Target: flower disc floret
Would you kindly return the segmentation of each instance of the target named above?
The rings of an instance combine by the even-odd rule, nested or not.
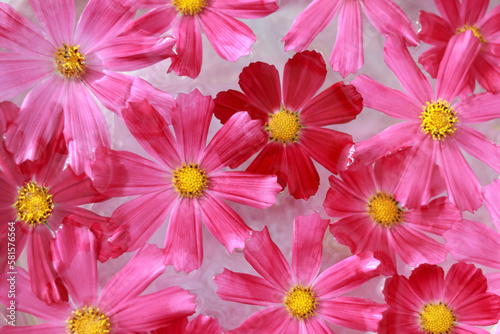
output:
[[[474,36],[475,36],[478,38],[479,38],[481,44],[483,44],[487,41],[486,40],[477,27],[473,25],[467,25],[467,24],[460,28],[457,28],[456,33],[459,34],[469,30],[473,32]]]
[[[294,317],[300,320],[307,318],[315,314],[315,310],[317,306],[317,299],[315,298],[314,291],[311,290],[311,287],[303,287],[300,285],[294,285],[287,293],[285,299],[283,303],[286,307],[291,317]]]
[[[172,3],[176,8],[176,10],[180,12],[185,15],[194,15],[202,11],[206,4],[205,0],[173,0]]]
[[[372,196],[368,200],[368,214],[373,221],[381,226],[390,227],[394,224],[398,224],[402,221],[403,211],[400,207],[398,203],[393,196],[382,192],[376,192],[378,193]]]
[[[269,115],[270,119],[268,123],[265,124],[265,129],[270,135],[269,141],[282,142],[285,146],[287,142],[297,142],[300,131],[303,127],[300,122],[298,112],[292,112],[288,110],[282,107],[278,113]]]
[[[452,135],[456,130],[455,124],[458,120],[456,113],[446,100],[442,101],[440,99],[436,102],[432,101],[427,103],[423,108],[424,110],[419,117],[422,121],[421,128],[424,133],[431,135],[434,140],[444,140],[448,135]]]
[[[79,50],[80,45],[74,46],[70,46],[63,42],[63,46],[57,49],[54,56],[56,65],[59,72],[67,78],[74,77],[80,79],[81,75],[85,73],[85,69],[87,66],[85,63],[85,57]]]
[[[450,333],[455,323],[456,318],[452,310],[447,307],[448,306],[441,301],[436,304],[432,303],[428,304],[425,304],[421,312],[419,313],[421,329],[426,333],[431,334],[446,334]]]
[[[173,171],[173,177],[172,181],[175,187],[176,192],[177,192],[183,197],[193,198],[194,197],[200,197],[207,186],[208,182],[208,178],[204,169],[201,169],[198,164],[192,163],[187,165],[185,164]]]
[[[14,205],[17,211],[18,219],[32,226],[45,222],[50,216],[53,210],[54,206],[51,193],[49,195],[49,189],[43,186],[39,186],[36,182],[32,181],[27,183],[23,187],[19,189],[17,200]]]
[[[69,334],[104,334],[109,333],[111,328],[110,321],[109,317],[97,307],[97,308],[93,306],[89,307],[85,306],[83,308],[73,311],[70,317],[68,318],[66,332]]]

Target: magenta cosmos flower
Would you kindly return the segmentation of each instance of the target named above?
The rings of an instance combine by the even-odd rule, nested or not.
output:
[[[62,299],[67,299],[66,291],[54,271],[50,257],[50,242],[53,238],[51,230],[57,231],[64,218],[71,215],[78,225],[85,225],[102,237],[108,230],[108,218],[100,216],[80,206],[105,200],[107,197],[98,192],[92,185],[91,180],[84,174],[77,176],[66,162],[68,157],[63,138],[60,133],[47,146],[40,158],[34,162],[27,161],[17,166],[12,155],[5,149],[3,139],[0,144],[0,244],[3,249],[15,249],[15,255],[2,256],[0,262],[0,271],[5,272],[8,263],[10,272],[15,261],[27,243],[27,258],[29,271],[32,278],[32,288],[35,294],[48,303],[57,302]],[[2,102],[0,106],[0,134],[3,138],[5,127],[12,123],[20,110],[12,102]],[[102,251],[99,259],[104,260],[111,256],[111,248],[107,247],[106,237],[100,239]]]
[[[276,175],[283,186],[288,185],[289,193],[296,198],[307,199],[318,191],[319,177],[312,161],[311,157],[333,173],[346,169],[353,145],[352,138],[349,134],[323,128],[325,126],[349,122],[355,118],[362,109],[362,98],[353,86],[338,82],[315,96],[326,78],[326,67],[322,56],[314,51],[306,51],[294,56],[285,65],[283,79],[283,102],[278,70],[274,66],[260,62],[252,63],[242,71],[238,80],[243,93],[234,90],[218,93],[216,100],[215,116],[224,124],[234,114],[242,110],[247,111],[252,118],[260,121],[268,139],[266,143],[254,144],[254,149],[245,157],[229,166],[233,169],[255,153],[261,151],[246,171]]]
[[[255,232],[244,248],[244,256],[249,263],[262,277],[241,273],[236,273],[226,269],[215,278],[218,288],[217,293],[222,299],[247,304],[268,306],[250,317],[232,333],[334,333],[327,324],[330,323],[362,331],[375,331],[386,305],[376,303],[368,299],[343,296],[379,274],[378,269],[379,261],[373,258],[372,253],[363,253],[352,256],[330,267],[318,275],[320,269],[324,234],[329,221],[321,219],[317,212],[306,217],[297,216],[294,221],[294,238],[292,254],[292,266],[290,267],[280,250],[272,241],[266,226],[262,232]]]
[[[58,304],[47,305],[38,299],[26,288],[31,283],[27,273],[21,268],[17,268],[16,283],[16,310],[29,313],[48,322],[42,324],[29,326],[3,326],[0,333],[32,334],[31,333],[55,334],[65,333],[72,334],[91,333],[95,334],[116,333],[137,333],[156,329],[166,326],[171,322],[190,315],[194,313],[196,306],[194,302],[195,297],[179,287],[171,287],[149,294],[143,294],[144,290],[165,271],[165,266],[162,262],[162,252],[155,245],[147,245],[135,253],[128,263],[98,291],[99,286],[96,253],[97,244],[94,235],[84,228],[77,228],[67,225],[58,232],[54,244],[54,263],[68,288],[71,302],[62,302]],[[2,277],[0,301],[6,306],[8,305],[6,279]]]
[[[40,27],[23,17],[7,4],[0,3],[0,46],[10,52],[0,52],[0,100],[10,99],[31,88],[23,103],[19,116],[6,133],[7,148],[14,153],[16,163],[37,159],[61,123],[69,152],[69,163],[77,174],[89,171],[89,162],[95,158],[94,149],[100,145],[110,146],[110,137],[108,127],[94,96],[107,108],[116,112],[125,106],[127,100],[138,94],[141,100],[151,94],[152,87],[141,79],[118,73],[114,71],[131,71],[151,65],[174,54],[172,50],[174,40],[170,38],[160,39],[150,36],[140,36],[131,23],[136,11],[122,4],[122,0],[90,0],[84,10],[75,29],[75,0],[29,0]],[[172,100],[169,95],[155,89],[154,93],[159,95],[153,100]]]
[[[138,0],[143,8],[155,8],[137,20],[137,25],[141,25],[144,34],[161,34],[173,27],[173,35],[177,41],[175,49],[177,56],[173,57],[168,72],[173,71],[179,75],[195,78],[199,75],[202,64],[202,49],[201,28],[217,54],[222,58],[229,61],[235,61],[242,56],[250,54],[251,46],[257,39],[249,27],[235,18],[252,19],[264,17],[276,11],[278,7],[275,0],[148,0]]]
[[[203,258],[201,221],[215,237],[230,253],[235,248],[242,248],[251,231],[235,211],[222,200],[228,200],[260,208],[269,207],[275,203],[277,194],[281,189],[274,176],[260,175],[243,172],[227,172],[222,170],[227,164],[252,150],[254,145],[265,141],[265,135],[258,121],[252,121],[246,113],[235,114],[215,135],[207,147],[206,141],[214,106],[212,98],[196,90],[188,94],[179,94],[172,115],[174,136],[163,118],[147,102],[130,104],[130,108],[122,112],[128,128],[141,145],[158,163],[146,159],[131,153],[114,151],[103,148],[97,152],[97,159],[93,166],[95,186],[106,194],[116,196],[140,196],[122,205],[114,211],[111,219],[130,239],[129,251],[142,247],[170,214],[170,220],[165,240],[164,259],[165,263],[174,265],[177,270],[191,271],[200,267]]]
[[[417,32],[403,11],[391,0],[314,0],[303,12],[298,15],[288,33],[282,40],[285,44],[285,51],[293,50],[299,52],[305,50],[316,36],[333,20],[337,13],[339,13],[337,38],[329,62],[335,71],[345,77],[350,73],[355,73],[364,65],[363,48],[362,14],[361,3],[363,7],[363,11],[374,26],[382,35],[395,35],[404,38],[408,44],[414,46],[418,44]]]
[[[403,122],[392,126],[371,138],[360,142],[356,145],[357,158],[363,163],[370,163],[385,155],[405,147],[412,147],[405,160],[402,175],[394,190],[395,194],[403,206],[411,208],[427,203],[430,198],[430,188],[432,172],[437,162],[440,174],[445,183],[450,201],[461,210],[475,211],[481,204],[481,185],[462,154],[460,148],[500,173],[500,147],[467,124],[484,122],[500,117],[500,96],[487,93],[475,95],[456,103],[452,103],[466,82],[467,70],[481,46],[470,30],[452,38],[439,70],[435,93],[429,81],[416,65],[405,46],[398,38],[389,37],[384,49],[384,57],[387,64],[398,78],[407,94],[384,86],[363,75],[359,76],[352,82],[363,96],[365,106],[378,110],[390,116],[404,120]],[[465,46],[468,53],[461,60],[452,55]]]
[[[346,171],[339,174],[340,178],[330,177],[331,187],[328,192],[324,204],[325,211],[330,217],[341,218],[330,225],[330,230],[338,242],[347,246],[353,254],[368,251],[373,252],[375,257],[381,261],[380,272],[385,275],[393,275],[397,273],[396,254],[407,264],[414,267],[423,263],[438,264],[445,260],[447,252],[444,246],[426,234],[440,235],[451,227],[451,224],[461,219],[461,214],[454,205],[446,201],[446,196],[435,199],[426,205],[419,206],[413,209],[407,209],[399,204],[399,198],[394,195],[394,189],[401,175],[404,160],[408,150],[405,151],[383,158],[374,164],[374,167],[355,164]],[[439,177],[435,177],[430,189],[431,195],[437,195],[443,191]],[[434,171],[434,175],[438,176],[437,166]]]
[[[408,333],[437,334],[447,333],[452,334],[464,334],[468,333],[485,334],[490,332],[473,326],[487,326],[496,324],[500,316],[500,297],[487,291],[487,281],[481,270],[472,265],[460,262],[455,264],[450,268],[445,276],[443,269],[435,265],[423,264],[413,270],[409,278],[397,275],[387,279],[384,288],[385,299],[389,307],[380,323],[378,334]]]
[[[435,0],[436,6],[441,16],[423,11],[420,12],[420,21],[422,28],[419,34],[421,40],[434,46],[420,55],[419,61],[433,78],[437,76],[439,66],[442,61],[447,46],[454,35],[470,30],[481,44],[481,50],[474,60],[465,87],[465,95],[474,91],[476,78],[483,88],[491,93],[500,91],[500,7],[496,7],[485,16],[490,0],[463,1],[461,4],[458,0]],[[459,58],[463,57],[461,51],[452,55]]]

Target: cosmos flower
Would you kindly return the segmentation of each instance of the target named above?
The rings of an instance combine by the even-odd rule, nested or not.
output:
[[[481,50],[473,61],[468,79],[465,86],[464,96],[474,91],[476,79],[483,88],[490,92],[500,92],[500,70],[499,63],[500,45],[497,40],[500,35],[500,6],[495,8],[485,15],[490,1],[486,0],[463,1],[453,0],[435,0],[436,6],[441,16],[421,10],[419,21],[422,27],[419,33],[419,37],[422,41],[434,45],[430,49],[422,53],[419,57],[419,61],[434,79],[438,73],[439,66],[442,61],[446,49],[452,37],[466,31],[471,31],[481,44]],[[452,55],[459,59],[463,57],[462,52],[457,52]]]
[[[397,273],[396,260],[396,254],[408,265],[415,267],[423,263],[438,264],[445,260],[447,252],[443,244],[436,241],[426,233],[441,235],[450,228],[452,223],[461,220],[461,214],[454,205],[446,201],[446,197],[437,198],[425,205],[419,206],[413,209],[407,209],[399,204],[399,198],[394,195],[394,188],[398,181],[402,172],[402,166],[408,150],[383,158],[375,163],[374,167],[355,164],[346,171],[339,174],[340,178],[330,177],[331,187],[328,191],[324,204],[325,211],[330,217],[341,218],[330,225],[330,230],[338,242],[348,246],[353,254],[369,251],[373,252],[375,257],[381,261],[380,272],[385,275],[393,275]],[[435,196],[443,191],[436,166],[433,175],[435,176],[430,191]]]
[[[143,294],[144,290],[165,271],[165,266],[162,262],[162,251],[153,245],[147,245],[137,251],[124,267],[106,283],[100,292],[98,292],[99,283],[96,256],[97,243],[94,235],[84,228],[76,228],[69,225],[58,231],[54,244],[54,261],[59,272],[68,288],[71,301],[48,305],[39,300],[24,287],[29,286],[30,280],[25,270],[17,267],[16,284],[18,293],[16,297],[16,310],[34,315],[48,322],[31,326],[5,326],[0,329],[0,333],[66,333],[70,334],[91,333],[99,334],[112,333],[133,333],[152,330],[166,326],[172,321],[176,321],[194,313],[196,306],[194,302],[195,297],[179,287],[170,287],[153,293]],[[6,280],[2,277],[0,302],[8,306]]]
[[[267,135],[268,141],[259,145],[245,157],[229,166],[234,168],[254,154],[261,151],[246,171],[277,175],[282,186],[288,185],[289,193],[296,198],[307,199],[318,191],[319,177],[311,157],[333,173],[346,170],[353,146],[352,137],[348,134],[324,128],[323,126],[346,123],[354,119],[362,109],[362,98],[352,85],[345,85],[342,81],[333,85],[316,95],[326,78],[326,67],[322,56],[314,51],[305,51],[295,55],[286,63],[283,76],[283,100],[278,70],[274,66],[260,62],[252,63],[241,72],[239,82],[243,93],[233,90],[219,93],[215,100],[216,106],[215,115],[223,124],[235,113],[243,110],[248,112],[252,118],[260,121]]]
[[[265,141],[265,134],[258,121],[252,121],[246,113],[235,114],[215,135],[207,147],[206,141],[214,106],[212,98],[202,95],[197,89],[189,94],[179,94],[172,114],[175,137],[160,114],[146,102],[130,104],[130,108],[122,112],[128,128],[141,145],[157,162],[153,162],[131,153],[101,149],[97,151],[97,158],[92,168],[95,176],[94,185],[106,195],[127,196],[141,195],[117,208],[111,218],[113,224],[119,226],[130,239],[129,252],[142,246],[170,215],[169,224],[165,240],[164,259],[165,263],[174,265],[177,270],[191,271],[200,267],[203,256],[201,221],[215,237],[230,253],[235,248],[243,248],[245,240],[250,236],[250,229],[233,209],[222,200],[228,200],[260,208],[267,208],[275,203],[277,194],[281,189],[274,176],[262,175],[236,171],[232,172],[221,171],[234,159],[238,159],[252,150],[254,145]]]
[[[61,0],[48,2],[44,0],[30,0],[39,27],[18,13],[8,4],[0,3],[0,46],[9,52],[0,52],[0,101],[10,99],[25,91],[30,90],[22,105],[19,116],[6,132],[6,143],[8,150],[14,154],[17,163],[38,158],[62,122],[63,132],[69,152],[69,163],[77,174],[89,171],[89,162],[95,158],[94,151],[97,146],[110,146],[110,137],[107,124],[94,96],[107,108],[115,112],[124,107],[129,99],[157,96],[152,100],[173,100],[169,95],[155,89],[144,80],[115,72],[136,70],[151,65],[172,55],[173,39],[139,35],[131,23],[136,11],[119,0],[90,0],[84,10],[75,29],[75,0]]]
[[[473,212],[481,205],[481,185],[465,159],[461,149],[500,173],[500,147],[467,124],[485,122],[500,116],[500,95],[485,93],[471,96],[461,101],[454,103],[455,98],[462,89],[472,61],[480,50],[480,43],[471,31],[453,36],[439,69],[435,93],[429,81],[416,65],[402,41],[398,38],[388,37],[384,50],[384,56],[386,63],[400,81],[407,94],[384,86],[363,75],[357,77],[352,83],[363,96],[364,105],[405,121],[390,127],[373,137],[360,142],[356,145],[357,159],[364,163],[370,163],[385,155],[405,147],[412,147],[404,162],[403,173],[393,192],[404,207],[414,208],[429,201],[431,176],[437,162],[440,174],[445,183],[450,201],[457,206],[460,211],[467,210]],[[453,56],[454,52],[463,48],[468,51],[461,60]]]
[[[435,265],[423,264],[413,270],[409,278],[397,275],[387,279],[383,292],[389,308],[385,313],[378,330],[378,334],[409,333],[436,334],[445,333],[454,334],[469,333],[486,334],[490,332],[473,326],[486,326],[496,324],[500,316],[500,296],[487,292],[487,281],[481,270],[470,264],[460,262],[455,264],[448,270],[446,277],[443,269]]]
[[[257,39],[249,27],[235,18],[252,19],[261,18],[274,12],[279,8],[275,0],[170,0],[137,0],[141,3],[140,8],[154,8],[136,21],[137,31],[142,30],[144,34],[162,34],[173,27],[173,35],[177,41],[175,50],[178,56],[173,57],[168,72],[173,71],[179,75],[195,78],[199,75],[202,64],[202,47],[201,28],[217,54],[222,58],[229,61],[235,61],[242,56],[250,54],[251,46]]]
[[[251,316],[232,332],[241,333],[333,333],[327,323],[331,323],[361,331],[375,331],[386,305],[376,303],[368,299],[343,296],[379,274],[377,267],[380,262],[370,253],[362,253],[350,257],[328,268],[319,275],[323,246],[323,237],[329,220],[322,220],[317,212],[306,217],[297,216],[294,221],[294,230],[292,264],[291,268],[280,250],[272,240],[266,227],[260,232],[255,232],[244,248],[245,259],[262,277],[241,273],[236,273],[226,269],[215,278],[218,288],[217,293],[222,299],[246,304],[268,306]]]
[[[303,12],[298,15],[289,31],[282,40],[285,44],[285,51],[293,50],[299,52],[305,50],[313,40],[333,19],[339,12],[337,38],[329,62],[335,71],[345,77],[350,73],[355,73],[364,65],[363,48],[362,14],[361,3],[363,6],[363,11],[375,28],[383,35],[394,35],[404,38],[407,44],[414,46],[418,44],[417,32],[403,11],[391,0],[353,0],[349,1],[333,0],[314,0]]]

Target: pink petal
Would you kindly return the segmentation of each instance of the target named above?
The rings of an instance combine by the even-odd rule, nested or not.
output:
[[[108,109],[120,115],[123,108],[127,107],[127,103],[129,100],[134,82],[137,79],[132,76],[117,73],[110,71],[100,72],[92,70],[87,70],[82,79],[86,85],[103,105]]]
[[[467,153],[481,161],[498,172],[500,172],[500,146],[485,136],[480,132],[468,126],[462,125],[454,136],[461,149],[465,150]]]
[[[6,327],[5,331],[1,331],[4,332],[18,334],[30,334],[34,333],[41,334],[57,334],[64,333],[65,329],[67,328],[67,324],[60,324],[64,322],[60,321],[57,323],[45,323],[36,325],[26,326]],[[68,313],[68,317],[69,315],[71,313]]]
[[[455,204],[460,211],[466,210],[473,212],[481,206],[481,187],[477,178],[468,164],[456,143],[452,140],[447,140],[446,145],[439,143],[437,152],[438,158],[437,162],[442,176],[446,184],[449,198],[452,203]]]
[[[489,334],[492,333],[484,329],[479,328],[472,326],[466,325],[462,323],[458,324],[454,327],[454,333],[459,334]]]
[[[87,228],[77,228],[71,224],[66,224],[57,233],[53,244],[54,260],[54,266],[66,284],[68,290],[72,300],[78,308],[86,305],[95,305],[98,288],[97,263],[97,246],[96,239],[92,233]]]
[[[172,63],[168,70],[168,72],[174,71],[177,75],[186,75],[191,78],[196,78],[199,74],[201,70],[203,54],[202,53],[202,42],[200,26],[195,16],[184,15],[179,18],[179,22],[174,26],[173,35],[177,39],[176,47],[177,57],[172,58]]]
[[[352,157],[354,144],[351,135],[333,130],[329,129],[312,127],[307,127],[301,130],[299,141],[304,151],[323,166],[336,175],[340,171],[346,170]]]
[[[449,229],[454,222],[460,221],[462,216],[461,214],[454,205],[448,202],[446,197],[441,197],[435,199],[428,204],[405,212],[404,217],[405,222],[410,226],[419,230],[440,235]]]
[[[293,112],[302,109],[313,97],[321,87],[326,77],[326,65],[320,53],[313,51],[305,51],[295,55],[287,61],[284,69],[283,80],[283,95],[285,108]]]
[[[289,31],[282,40],[285,44],[285,51],[293,50],[296,52],[300,52],[306,49],[312,41],[320,32],[324,30],[329,23],[333,20],[343,2],[338,0],[315,0],[302,12],[296,17]]]
[[[330,177],[330,185],[334,188],[355,198],[364,203],[367,203],[367,199],[377,192],[377,186],[374,171],[375,170],[368,165],[358,164],[347,170],[347,171],[339,173],[340,178],[344,181],[335,180],[333,176]]]
[[[238,214],[226,204],[217,198],[205,193],[203,197],[199,202],[202,212],[202,218],[207,228],[218,241],[231,253],[236,248],[244,248],[245,240],[250,237],[250,230]]]
[[[386,279],[383,293],[387,304],[397,313],[415,317],[424,303],[429,301],[423,299],[414,291],[406,277],[398,275],[395,275]],[[436,291],[434,286],[436,283],[430,279],[430,277],[419,275],[419,277],[422,277],[421,282],[422,285],[429,286],[429,290]],[[420,268],[425,267],[436,267],[438,266],[425,265],[421,265]],[[409,279],[413,279],[411,275]],[[414,269],[413,273],[415,273]]]
[[[202,225],[201,217],[197,201],[189,198],[180,198],[176,202],[177,205],[173,209],[165,239],[163,255],[163,260],[166,265],[174,265],[177,271],[183,271],[190,272],[199,268],[202,262],[203,256]]]
[[[245,273],[236,273],[224,268],[224,272],[215,277],[215,281],[218,287],[217,294],[221,299],[246,304],[268,306],[275,304],[279,304],[283,302],[286,292],[277,287],[274,286],[263,278]]]
[[[419,102],[400,91],[386,87],[365,75],[358,75],[351,83],[355,86],[357,91],[363,96],[363,106],[371,108],[380,111],[389,116],[405,120],[413,120],[417,118],[422,111],[422,104]]]
[[[487,278],[488,283],[488,287],[487,291],[490,292],[492,292],[498,295],[498,294],[500,291],[500,272],[493,272],[491,273],[486,273],[485,275]]]
[[[428,50],[424,52],[419,56],[418,61],[431,76],[433,78],[437,77],[440,64],[444,56],[446,50],[446,46],[435,46],[437,47],[432,47]]]
[[[338,21],[338,30],[337,37],[329,62],[332,66],[333,70],[340,73],[344,79],[349,73],[355,73],[364,65],[363,48],[362,17],[361,9],[359,1],[348,1],[343,3],[343,5],[340,9]]]
[[[279,8],[275,0],[242,0],[238,1],[224,0],[216,0],[211,2],[210,3],[210,7],[215,9],[229,16],[248,19],[264,17],[274,12]]]
[[[125,328],[129,331],[141,331],[157,329],[167,325],[172,321],[191,315],[195,312],[196,306],[194,302],[195,297],[179,287],[170,287],[160,291],[135,298],[127,300],[120,305],[120,311],[112,315],[112,322],[119,324],[119,328]]]
[[[250,47],[257,40],[251,29],[243,23],[228,15],[206,6],[198,15],[201,26],[209,41],[217,54],[224,59],[231,61],[235,61],[242,56],[248,55],[251,51]]]
[[[442,300],[444,296],[444,292],[445,288],[444,283],[444,271],[440,266],[425,264],[413,269],[408,281],[414,293],[422,300],[427,303]]]
[[[455,34],[455,30],[453,26],[448,22],[439,16],[433,13],[429,13],[424,11],[420,11],[419,22],[422,27],[418,35],[424,43],[442,46],[446,46],[450,38]]]
[[[283,185],[283,180],[286,176],[287,170],[281,170],[282,166],[286,163],[286,159],[284,147],[281,143],[268,142],[261,151],[255,159],[246,170],[247,172],[278,176],[278,182],[283,186],[287,185],[285,181]]]
[[[460,16],[467,22],[471,24],[475,23],[484,16],[489,4],[489,0],[463,0],[460,9]]]
[[[500,96],[496,94],[484,93],[473,95],[457,103],[454,107],[460,116],[460,119],[465,123],[480,123],[489,121],[500,117]]]
[[[339,296],[351,291],[373,278],[379,276],[378,268],[380,261],[374,258],[372,252],[363,252],[349,257],[323,271],[317,278],[312,287],[313,289],[321,300],[326,300],[330,298]]]
[[[307,333],[324,334],[334,334],[334,332],[333,331],[323,319],[319,319],[319,317],[312,317],[305,321],[304,322],[304,326],[307,332]]]
[[[158,277],[164,272],[165,266],[162,262],[162,251],[154,245],[148,244],[135,253],[134,255],[122,269],[108,281],[101,291],[97,304],[109,314],[114,314],[123,309],[124,303],[135,299]]]
[[[479,53],[473,65],[472,70],[480,85],[486,90],[494,93],[500,91],[500,70],[498,67],[498,61],[488,55],[481,53]]]
[[[297,216],[294,220],[294,232],[292,256],[292,269],[295,283],[305,286],[310,286],[316,276],[319,272],[321,262],[323,247],[323,237],[330,220],[322,220],[318,213],[314,213],[308,216]]]
[[[285,307],[282,305],[269,307],[255,313],[247,319],[236,329],[231,332],[235,334],[246,334],[275,333],[300,334],[299,328],[300,322],[295,319],[288,314]]]
[[[252,119],[260,119],[263,125],[268,119],[268,114],[261,110],[252,106],[248,97],[244,94],[238,91],[232,90],[227,91],[218,93],[216,98],[214,99],[215,105],[214,114],[216,118],[220,120],[221,123],[224,124],[228,121],[231,116],[240,111],[247,111],[250,115]]]
[[[495,180],[491,183],[483,188],[483,198],[484,204],[491,219],[497,230],[500,230],[500,204],[499,206],[500,200],[500,180]]]
[[[167,124],[171,124],[171,113],[175,102],[172,96],[166,92],[160,90],[154,87],[146,81],[140,78],[134,77],[129,99],[129,102],[134,102],[139,103],[146,99],[161,116],[163,118],[164,118]]]
[[[336,124],[346,123],[354,119],[361,111],[363,107],[363,97],[357,92],[355,87],[351,85],[346,85],[342,82],[338,82],[325,90],[319,94],[306,104],[300,113],[300,117],[303,124],[307,126],[322,126]]]
[[[481,32],[486,36],[492,36],[500,32],[500,9],[497,5],[497,7],[495,7],[477,23],[477,26],[480,27]]]
[[[200,314],[190,321],[186,327],[186,334],[202,334],[206,333],[221,334],[223,333],[222,329],[219,324],[219,320],[217,318],[213,318],[209,316],[204,316]]]
[[[297,199],[301,198],[305,200],[317,193],[319,185],[319,175],[311,159],[302,148],[299,144],[293,143],[285,146],[286,159],[287,169],[288,169],[286,177],[288,185],[288,188],[290,195]]]
[[[239,77],[239,84],[242,90],[247,96],[251,103],[266,114],[279,112],[281,104],[281,89],[279,73],[275,66],[260,62],[254,62],[256,63],[251,63],[243,69]]]
[[[337,325],[361,331],[377,331],[378,322],[382,319],[382,312],[387,309],[387,305],[376,303],[368,299],[353,297],[338,297],[322,301],[321,297],[319,301],[320,308],[318,312],[325,320]]]
[[[343,187],[337,187],[336,184],[339,183],[344,183],[333,176],[331,176],[330,179],[332,186],[328,191],[325,199],[324,206],[325,211],[330,217],[339,218],[343,218],[351,215],[357,213],[366,213],[367,209],[367,205],[366,198],[361,199],[353,196],[349,193],[344,191]],[[331,179],[335,180],[335,184],[334,186]]]
[[[47,2],[43,0],[30,0],[30,2],[38,22],[43,30],[54,45],[61,47],[63,43],[73,43],[72,37],[75,26],[75,4],[74,0],[66,0],[55,2]]]
[[[19,112],[19,107],[15,104],[9,101],[5,101],[0,103],[0,134],[3,136],[9,125],[13,123]]]
[[[390,0],[363,0],[363,10],[366,16],[381,34],[386,35],[393,35],[404,38],[407,43],[413,46],[415,46],[420,42],[416,31],[412,24],[406,15],[397,4]]]
[[[175,6],[165,5],[165,0],[159,0],[157,4],[155,4],[152,10],[130,22],[125,29],[121,32],[120,36],[135,36],[139,35],[146,36],[154,36],[161,35],[172,27],[178,15],[178,13]],[[141,5],[142,7],[147,0],[143,0]]]
[[[461,21],[459,10],[460,12],[460,4],[459,0],[435,0],[435,4],[439,12],[443,18],[445,18],[448,22],[452,22],[453,24],[462,23],[462,19]],[[459,24],[457,25],[461,25],[463,24]]]
[[[283,189],[277,182],[276,176],[256,174],[245,172],[230,171],[232,172],[221,172],[210,176],[209,181],[208,188],[215,196],[231,201],[258,208],[266,208],[276,203],[276,195]]]

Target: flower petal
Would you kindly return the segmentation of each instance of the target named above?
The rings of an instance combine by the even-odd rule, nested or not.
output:
[[[453,23],[462,21],[460,17],[460,4],[459,0],[435,0],[435,4],[438,10],[442,17],[446,19],[449,22],[453,22]]]
[[[257,108],[251,105],[248,97],[244,94],[238,91],[234,90],[229,90],[227,91],[218,93],[216,98],[214,99],[215,105],[214,113],[215,117],[219,119],[222,124],[224,124],[228,121],[231,116],[240,111],[247,111],[252,119],[260,119],[263,125],[267,121],[268,117],[268,114]]]
[[[480,123],[489,121],[500,117],[500,95],[487,93],[473,95],[457,103],[454,107],[461,119],[465,123]]]
[[[483,188],[483,198],[484,204],[491,219],[497,230],[500,230],[500,204],[499,206],[500,200],[500,180],[495,180],[491,183]]]
[[[281,102],[281,89],[279,73],[275,66],[260,62],[254,62],[256,63],[251,63],[243,69],[239,77],[239,84],[242,90],[249,99],[251,104],[255,105],[260,110],[267,114],[271,113],[275,113],[280,110]]]
[[[154,6],[152,10],[137,18],[130,22],[125,29],[121,32],[120,36],[135,36],[139,35],[146,36],[154,36],[161,35],[172,27],[178,15],[178,13],[175,6],[165,5],[164,0],[160,0],[158,3],[153,5]],[[145,0],[140,4],[144,7]]]
[[[428,50],[424,52],[419,56],[418,61],[431,76],[432,78],[436,78],[438,74],[438,71],[446,50],[446,46],[435,46],[437,47],[432,47]]]
[[[461,4],[460,11],[460,15],[464,20],[466,22],[471,23],[475,23],[484,16],[489,4],[489,0],[463,0]]]
[[[75,4],[74,0],[66,0],[54,2],[47,2],[43,0],[30,0],[30,3],[38,22],[43,30],[54,45],[61,47],[63,43],[73,43],[72,37],[75,26]]]
[[[105,71],[87,70],[82,79],[86,85],[103,105],[108,109],[120,116],[122,109],[127,107],[127,103],[131,96],[132,87],[137,79],[135,77],[110,71]]]
[[[498,67],[498,60],[496,60],[490,56],[483,53],[479,53],[472,67],[472,71],[477,79],[480,85],[487,91],[495,93],[500,91],[500,71]]]
[[[202,49],[202,42],[200,26],[195,16],[184,15],[179,18],[179,22],[174,26],[173,35],[176,39],[176,51],[178,55],[177,57],[173,57],[171,65],[168,70],[168,72],[174,71],[178,75],[182,76],[185,75],[191,78],[196,78],[199,74],[201,70],[203,56]]]
[[[255,159],[246,170],[247,172],[270,175],[278,175],[278,181],[282,186],[286,186],[286,180],[283,185],[283,180],[286,176],[287,170],[282,170],[282,166],[284,166],[286,162],[286,157],[284,154],[285,150],[283,145],[272,141],[267,143],[262,150]]]
[[[461,214],[454,205],[448,202],[446,197],[441,197],[433,200],[428,204],[419,207],[413,210],[405,211],[404,221],[412,227],[422,231],[440,235],[449,229],[454,222],[461,220]]]
[[[498,34],[499,31],[500,33],[500,9],[497,5],[497,7],[495,7],[477,23],[477,26],[480,27],[481,32],[486,36],[492,36]]]
[[[422,27],[418,35],[423,42],[429,44],[442,46],[446,46],[449,40],[455,33],[455,29],[445,20],[441,17],[436,14],[423,11],[420,11],[419,22]]]
[[[223,332],[218,319],[208,316],[204,316],[200,314],[194,318],[189,322],[185,328],[187,334],[201,334],[205,333],[222,334]]]
[[[444,270],[439,266],[427,264],[423,264],[414,269],[411,274],[408,281],[415,294],[419,296],[420,299],[426,302],[430,302],[442,300],[444,296],[444,292],[445,288],[444,283]]]
[[[301,198],[306,200],[311,196],[315,195],[318,190],[319,184],[319,175],[311,159],[302,148],[299,144],[292,143],[285,146],[286,162],[288,171],[287,172],[286,178],[290,195],[297,199]]]
[[[478,159],[498,172],[500,172],[500,146],[485,136],[480,132],[468,126],[462,125],[459,130],[456,132],[454,137],[457,141],[460,147],[472,156]]]
[[[210,3],[210,7],[222,12],[223,13],[230,16],[235,17],[248,19],[264,17],[274,12],[279,8],[275,0],[242,0],[237,2],[230,0],[216,0],[211,2]]]

